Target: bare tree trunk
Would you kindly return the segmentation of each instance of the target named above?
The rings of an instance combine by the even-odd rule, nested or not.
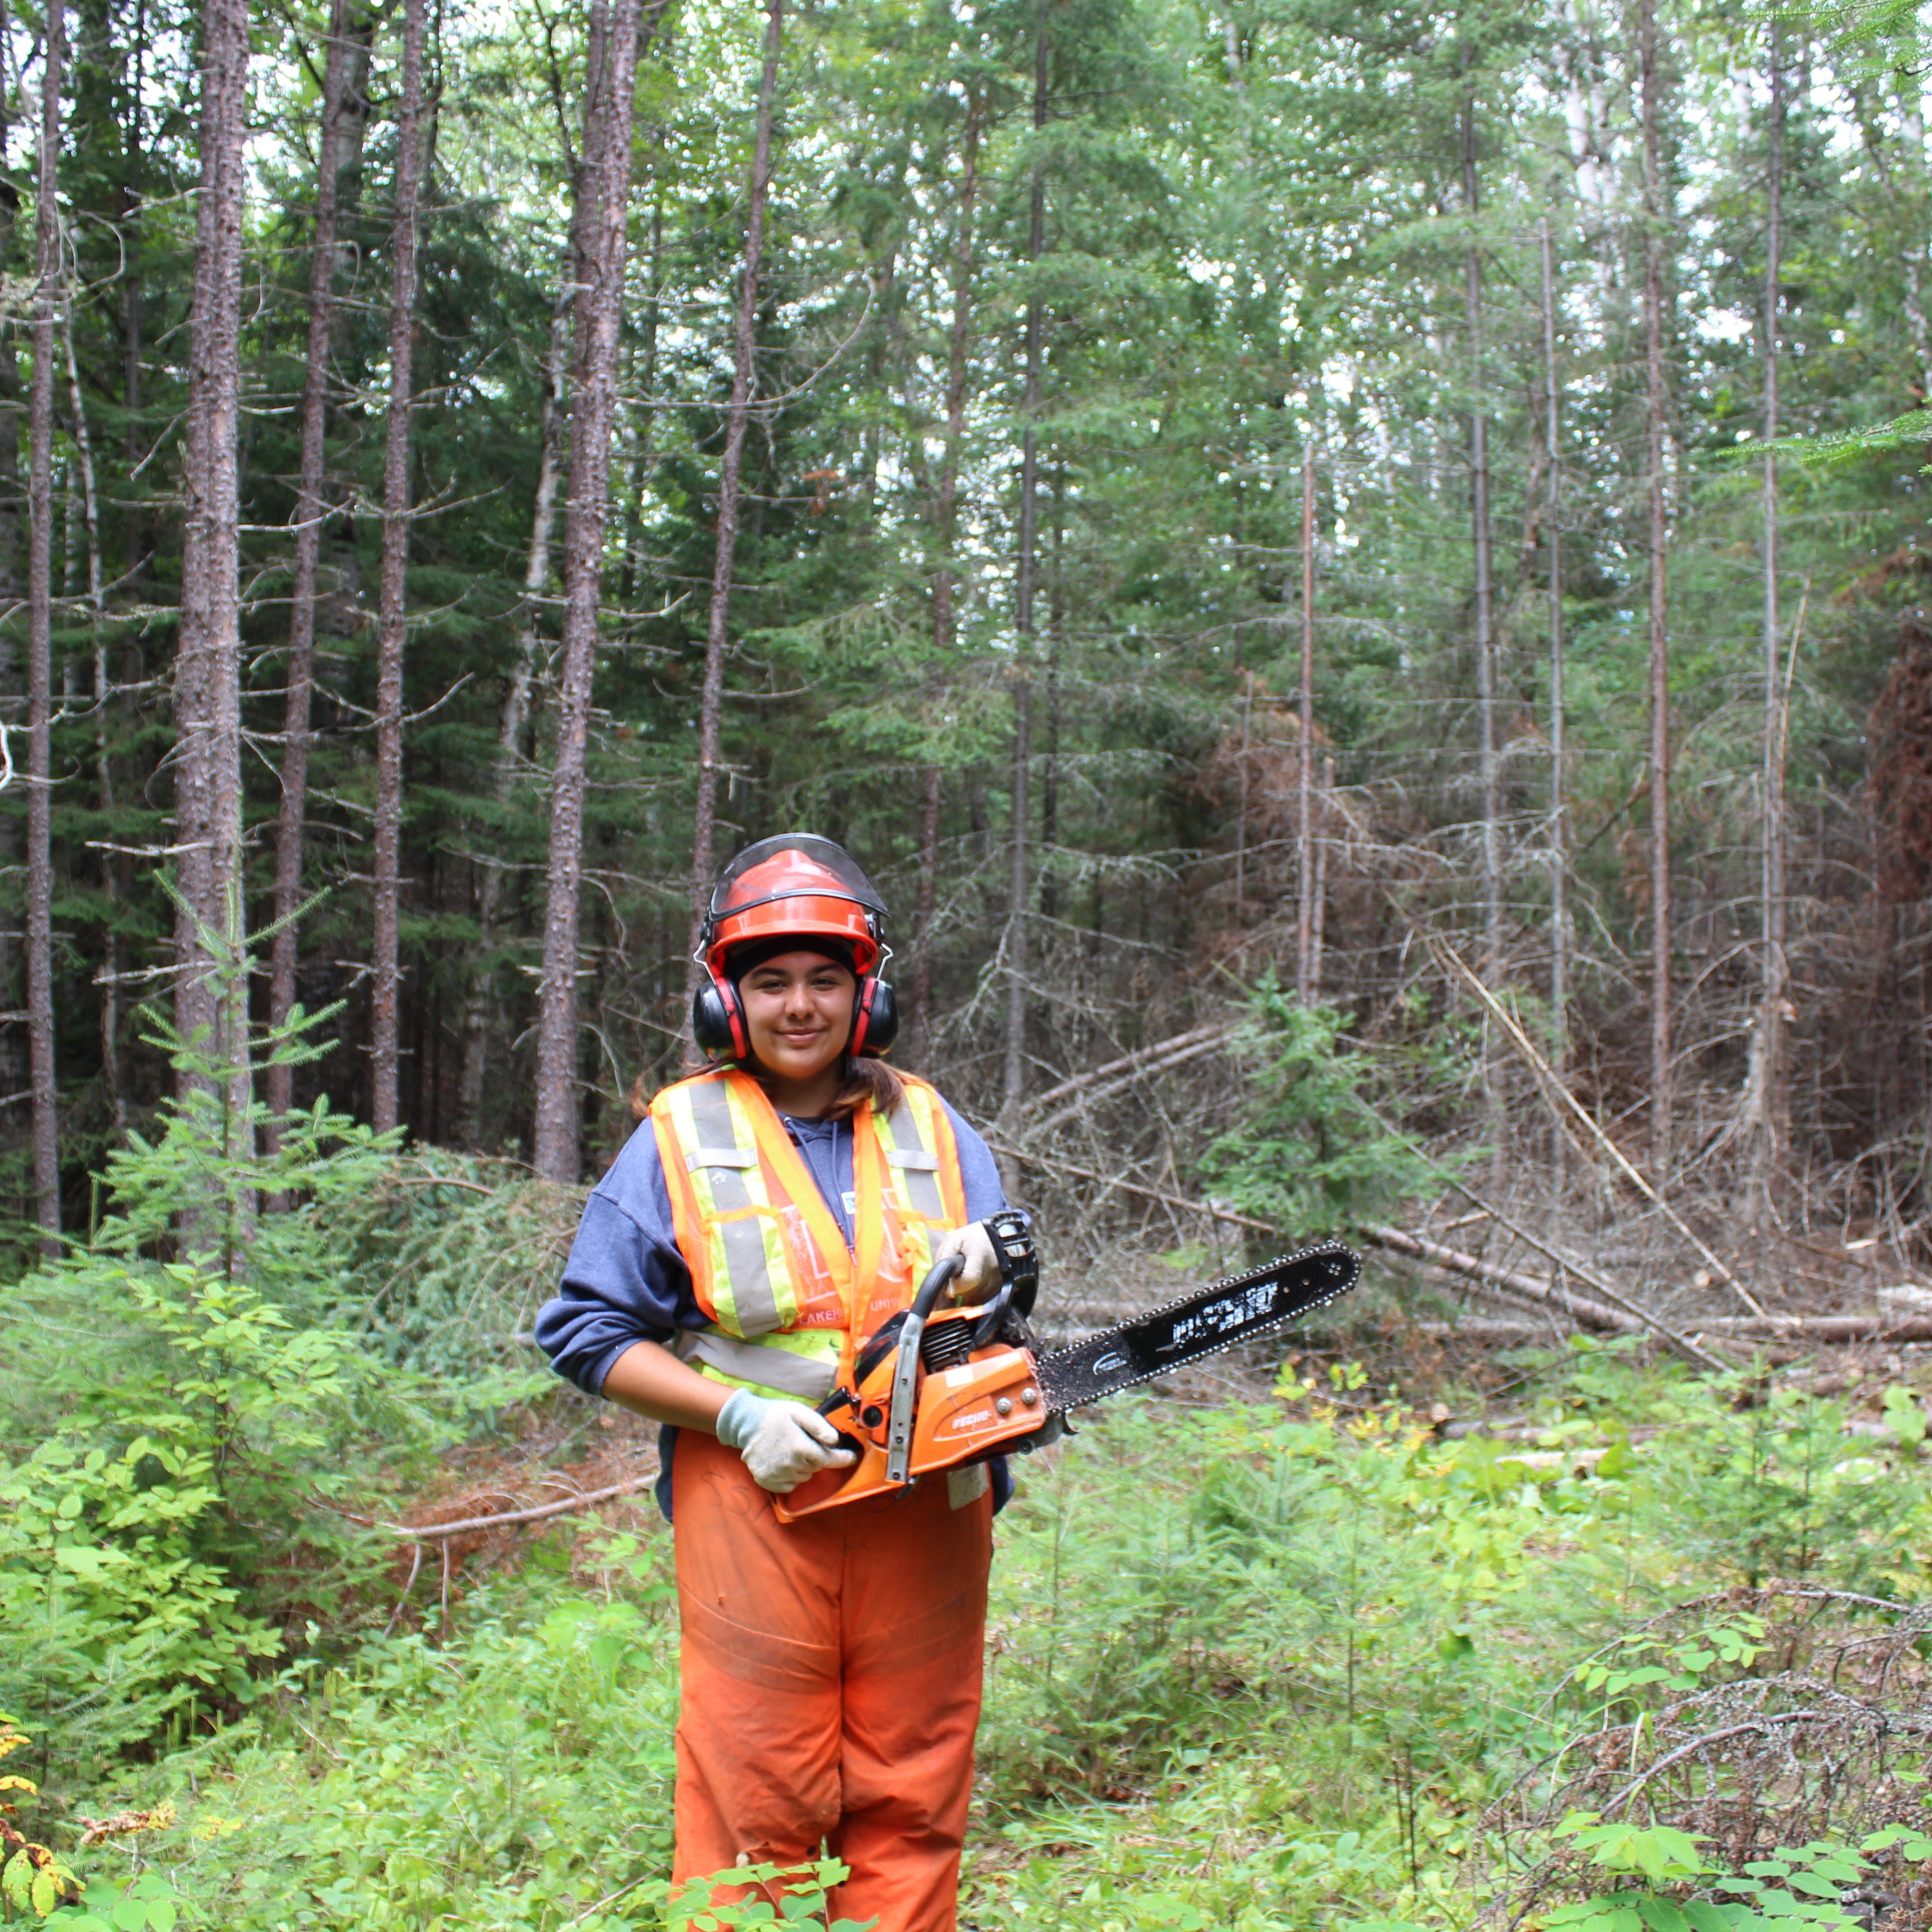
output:
[[[42,116],[38,169],[37,272],[29,408],[28,743],[26,957],[30,1066],[31,1130],[36,1210],[44,1256],[58,1255],[61,1224],[52,961],[51,720],[52,548],[55,503],[52,468],[56,316],[62,292],[62,241],[58,202],[65,22],[64,0],[52,0],[48,8],[42,86]]]
[[[1671,986],[1670,748],[1667,599],[1667,524],[1664,476],[1665,389],[1662,266],[1664,209],[1660,155],[1660,95],[1654,0],[1638,0],[1643,151],[1644,295],[1646,383],[1646,462],[1648,487],[1651,887],[1652,922],[1651,1115],[1652,1170],[1658,1185],[1666,1185],[1672,1168],[1672,1074]]]
[[[569,482],[562,554],[562,660],[556,764],[552,794],[544,967],[540,986],[533,1163],[538,1174],[564,1184],[577,1180],[579,1162],[577,967],[587,740],[598,631],[598,599],[609,496],[610,448],[616,404],[619,334],[626,263],[634,78],[638,34],[638,0],[616,0],[609,13],[604,58],[590,79],[585,114],[585,165],[579,194],[594,196],[584,228],[585,259],[577,296],[573,359],[579,375],[572,404]],[[605,0],[592,0],[594,15],[604,13]]]
[[[241,808],[238,447],[244,120],[249,52],[246,0],[205,0],[195,269],[190,320],[190,380],[183,477],[186,498],[176,698],[178,874],[176,1028],[226,1070],[226,1135],[231,1154],[246,1150],[250,1097],[246,976],[239,968],[245,932]],[[179,1077],[184,1097],[205,1082],[185,1069]],[[229,964],[225,974],[203,935],[211,935]]]
[[[1301,645],[1299,690],[1300,752],[1297,774],[1297,835],[1298,852],[1297,947],[1297,998],[1306,1007],[1316,1002],[1317,975],[1315,965],[1316,875],[1313,736],[1315,508],[1314,456],[1312,445],[1304,448],[1301,481]]]
[[[540,638],[539,602],[549,580],[558,484],[561,478],[558,434],[568,304],[560,298],[554,314],[551,341],[545,362],[540,420],[540,462],[524,580],[524,625],[506,691],[492,775],[492,796],[500,806],[507,804],[513,792],[528,713],[530,688]],[[466,994],[463,1021],[463,1048],[458,1083],[458,1133],[465,1147],[480,1145],[482,1099],[488,1054],[490,976],[504,872],[494,856],[483,854],[478,886],[478,962]]]
[[[328,383],[334,320],[342,109],[347,80],[350,0],[333,0],[326,45],[313,237],[285,706],[280,806],[277,829],[274,921],[268,1013],[272,1029],[284,1026],[296,1004],[298,939],[297,914],[302,902],[318,572],[323,522]],[[278,1060],[266,1069],[265,1096],[272,1119],[266,1133],[272,1148],[279,1132],[275,1121],[293,1105],[293,1065]]]
[[[22,590],[22,498],[20,470],[20,436],[22,414],[17,356],[0,354],[0,600],[16,607]],[[0,1079],[7,1094],[31,1090],[30,1048],[22,1028],[0,1027]],[[22,937],[8,921],[0,920],[0,1005],[26,1011],[26,990],[15,991],[18,943]],[[0,263],[14,265],[20,192],[10,174],[0,174]],[[11,635],[0,633],[0,697],[11,716],[20,693],[16,682],[21,670]],[[24,852],[20,820],[10,814],[0,817],[0,867],[18,868]],[[3,64],[0,64],[0,152],[6,150],[11,94]],[[0,46],[10,32],[6,0],[0,0]]]
[[[1760,997],[1751,1047],[1747,1100],[1746,1212],[1754,1228],[1777,1215],[1777,1192],[1790,1143],[1786,1016],[1789,980],[1786,946],[1785,782],[1786,716],[1780,609],[1778,464],[1773,443],[1779,434],[1782,217],[1785,106],[1780,24],[1774,14],[1769,28],[1768,166],[1766,280],[1763,302],[1763,455],[1761,491],[1763,680]]]
[[[784,0],[766,0],[767,23],[756,115],[754,154],[746,220],[746,255],[736,310],[734,381],[726,416],[726,437],[721,466],[714,567],[709,611],[705,670],[700,702],[699,754],[692,875],[692,914],[687,952],[698,951],[705,898],[713,873],[716,801],[724,667],[728,650],[728,618],[739,522],[741,470],[754,381],[754,333],[766,202],[772,168],[772,136]]]
[[[1474,574],[1474,606],[1481,826],[1481,885],[1483,902],[1483,970],[1492,985],[1503,970],[1504,931],[1501,830],[1501,787],[1496,724],[1496,674],[1490,503],[1490,482],[1483,368],[1483,277],[1480,253],[1472,240],[1465,254],[1465,298],[1472,391],[1469,429],[1472,536]],[[1465,210],[1473,224],[1480,205],[1473,98],[1466,98],[1462,112],[1462,166]]]
[[[1546,532],[1548,562],[1550,792],[1550,839],[1551,1064],[1560,1081],[1568,1079],[1570,966],[1565,802],[1565,647],[1561,514],[1560,395],[1557,368],[1553,247],[1547,217],[1540,222],[1541,298],[1546,385]],[[1554,1132],[1550,1157],[1553,1193],[1561,1193],[1568,1154],[1568,1138],[1559,1127]]]
[[[377,786],[374,879],[371,1117],[376,1131],[386,1132],[398,1124],[400,949],[399,946],[404,656],[406,620],[406,577],[411,520],[411,424],[423,94],[424,0],[405,0],[394,198],[389,338],[390,388],[386,417],[382,554],[379,615],[376,725]]]
[[[136,0],[133,32],[132,71],[129,80],[125,139],[127,158],[121,207],[122,230],[127,266],[123,290],[123,404],[127,416],[123,453],[130,469],[140,460],[144,278],[141,265],[144,152],[142,98],[147,48],[147,0]],[[131,577],[141,566],[144,522],[138,512],[130,508],[124,532],[123,568]]]
[[[1316,862],[1312,886],[1312,915],[1310,957],[1310,980],[1312,1000],[1318,1004],[1321,1000],[1324,949],[1326,895],[1330,854],[1329,828],[1334,816],[1332,802],[1336,781],[1336,764],[1333,754],[1324,754],[1321,790],[1317,797],[1314,836]]]
[[[70,305],[62,301],[60,319],[73,434],[81,480],[92,664],[96,772],[100,807],[111,817],[116,808],[109,709],[112,687],[104,628],[104,571],[97,477],[71,326]],[[102,854],[101,881],[106,916],[100,1024],[104,1080],[114,1130],[118,1135],[126,1126],[126,1084],[122,1074],[118,992],[124,962],[118,920],[122,867],[117,854],[106,850]]]
[[[969,92],[963,135],[946,398],[946,436],[934,502],[934,525],[940,559],[933,581],[933,639],[938,678],[944,685],[957,643],[957,578],[952,555],[957,538],[958,470],[964,436],[975,259],[974,229],[982,100],[976,88]],[[922,772],[918,892],[914,937],[915,960],[909,1046],[914,1056],[928,1047],[931,1024],[932,926],[936,897],[943,781],[941,766],[934,760]]]
[[[1037,423],[1045,314],[1036,291],[1030,290],[1027,314],[1023,436],[1015,607],[1016,652],[1013,676],[1014,734],[1012,763],[1009,927],[1006,941],[1008,978],[1001,1124],[1009,1137],[1017,1132],[1025,1097],[1031,710],[1030,653],[1035,628],[1038,475]],[[1034,123],[1036,134],[1047,124],[1051,46],[1043,4],[1036,24]],[[1033,169],[1028,260],[1036,264],[1045,249],[1045,184],[1042,160],[1036,155]],[[1009,1194],[1017,1190],[1019,1172],[1010,1156],[1004,1156],[1002,1174]]]
[[[1465,256],[1465,302],[1472,386],[1469,423],[1470,503],[1474,574],[1474,638],[1477,692],[1483,938],[1479,969],[1488,985],[1498,985],[1504,970],[1501,786],[1497,727],[1497,675],[1490,514],[1490,479],[1483,354],[1483,273],[1481,256],[1472,233]],[[1502,1064],[1490,1028],[1486,1021],[1485,1082],[1492,1186],[1503,1184],[1508,1158],[1509,1120],[1502,1088]],[[1473,227],[1480,207],[1474,97],[1466,95],[1461,118],[1462,184],[1465,209]]]

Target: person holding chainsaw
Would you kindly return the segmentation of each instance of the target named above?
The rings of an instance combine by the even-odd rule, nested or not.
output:
[[[820,1405],[836,1389],[856,1389],[858,1354],[949,1256],[959,1259],[949,1292],[967,1303],[993,1297],[1015,1264],[984,1225],[1006,1205],[986,1144],[931,1086],[885,1064],[896,1023],[880,898],[849,855],[832,842],[798,833],[760,841],[728,866],[710,899],[692,1025],[711,1067],[666,1088],[590,1199],[556,1296],[540,1312],[536,1333],[558,1371],[582,1388],[665,1424],[659,1496],[674,1522],[682,1631],[675,1882],[747,1864],[807,1863],[825,1846],[850,1868],[831,1916],[877,1922],[882,1932],[952,1932],[979,1710],[991,1519],[1005,1467],[978,1462],[784,1522],[774,1504],[855,1460]]]

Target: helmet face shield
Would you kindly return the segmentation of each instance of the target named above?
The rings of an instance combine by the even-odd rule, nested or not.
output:
[[[750,940],[794,935],[806,943],[814,935],[838,940],[850,950],[854,970],[862,978],[874,970],[883,950],[884,901],[850,855],[830,840],[806,834],[784,834],[754,843],[728,864],[712,893],[706,920],[704,956],[713,974],[723,976],[730,950]]]

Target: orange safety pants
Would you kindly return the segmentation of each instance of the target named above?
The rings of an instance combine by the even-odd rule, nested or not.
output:
[[[682,1708],[676,1732],[676,1883],[747,1864],[799,1864],[827,1851],[851,1868],[832,1897],[832,1918],[878,1919],[878,1932],[952,1932],[981,1695],[982,1641],[991,1546],[991,1494],[974,1472],[926,1478],[909,1492],[854,1504],[783,1525],[735,1452],[694,1430],[677,1438],[673,1475],[675,1548],[682,1628]],[[976,1486],[979,1495],[956,1508],[954,1495]],[[718,1903],[746,1895],[720,1888]]]

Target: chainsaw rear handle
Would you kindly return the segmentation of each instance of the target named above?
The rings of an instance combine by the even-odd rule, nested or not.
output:
[[[926,1323],[947,1286],[964,1267],[964,1256],[955,1252],[934,1263],[918,1291],[898,1336],[886,1438],[887,1480],[900,1486],[908,1481],[916,1408],[917,1380],[920,1362],[920,1344]]]

